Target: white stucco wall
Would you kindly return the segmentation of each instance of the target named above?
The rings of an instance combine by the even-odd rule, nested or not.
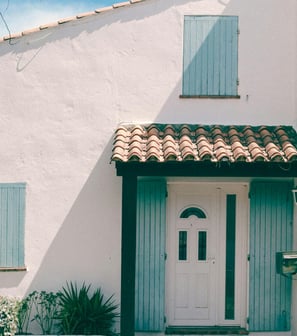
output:
[[[296,107],[296,1],[287,0],[285,6],[283,0],[203,0],[197,1],[175,0],[148,0],[148,1],[65,24],[17,39],[0,43],[0,71],[1,75],[0,116],[0,182],[27,182],[26,215],[26,264],[29,270],[24,273],[0,273],[0,294],[23,295],[35,289],[56,290],[68,280],[84,281],[102,286],[107,294],[115,293],[119,299],[120,285],[121,204],[121,178],[117,177],[114,165],[109,163],[113,132],[120,122],[198,123],[217,124],[283,124],[297,126]],[[187,14],[238,15],[240,31],[239,42],[239,99],[181,99],[183,16]]]

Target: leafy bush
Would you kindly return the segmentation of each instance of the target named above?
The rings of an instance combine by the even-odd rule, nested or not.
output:
[[[86,286],[84,283],[78,290],[77,284],[71,282],[66,284],[59,293],[60,305],[61,307],[57,316],[60,329],[60,333],[64,334],[73,335],[112,335],[113,333],[112,328],[115,322],[115,318],[119,316],[118,311],[117,313],[118,306],[114,301],[112,296],[105,300],[100,288],[94,291],[93,295],[89,295],[90,285]]]
[[[31,302],[32,302],[35,314],[31,321],[36,321],[41,329],[43,335],[48,335],[53,333],[54,322],[57,312],[59,308],[59,295],[55,293],[51,292],[42,291],[38,292],[39,291],[35,291],[29,295],[31,295]]]
[[[15,298],[7,297],[0,296],[0,335],[5,336],[13,336],[16,332],[17,329],[18,313],[20,302],[21,301]]]
[[[54,323],[55,321],[56,313],[59,308],[59,304],[58,295],[52,292],[40,291],[33,291],[26,297],[20,301],[17,316],[17,334],[31,334],[27,332],[31,324],[34,320],[40,328],[43,335],[48,335],[53,334]]]
[[[20,301],[19,308],[17,314],[17,333],[20,334],[28,334],[29,323],[31,322],[31,313],[33,302],[32,298],[33,294],[34,293],[32,293]]]

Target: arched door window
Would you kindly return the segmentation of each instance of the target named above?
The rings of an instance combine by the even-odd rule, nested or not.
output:
[[[195,216],[200,219],[206,218],[206,216],[205,212],[201,209],[197,207],[189,207],[182,211],[181,215],[180,213],[180,218],[189,218],[191,216]]]

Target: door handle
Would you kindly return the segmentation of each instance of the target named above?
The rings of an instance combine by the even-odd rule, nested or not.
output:
[[[209,257],[208,259],[210,263],[215,264],[216,260],[215,257]]]

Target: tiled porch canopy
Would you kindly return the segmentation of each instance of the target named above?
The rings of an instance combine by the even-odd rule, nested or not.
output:
[[[181,125],[169,124],[151,124],[149,125],[125,125],[119,126],[115,133],[112,154],[112,161],[123,162],[177,162],[190,161],[199,162],[203,161],[216,162],[290,162],[297,161],[297,134],[293,127],[289,126],[233,126],[211,125],[201,125],[185,124]]]
[[[122,176],[122,221],[121,288],[125,289],[121,291],[121,336],[134,336],[135,316],[135,280],[137,209],[137,191],[138,177],[154,176],[163,177],[248,177],[297,178],[297,134],[292,126],[243,126],[199,125],[188,124],[184,125],[156,124],[148,125],[120,125],[115,132],[111,159],[115,164],[118,176]]]

